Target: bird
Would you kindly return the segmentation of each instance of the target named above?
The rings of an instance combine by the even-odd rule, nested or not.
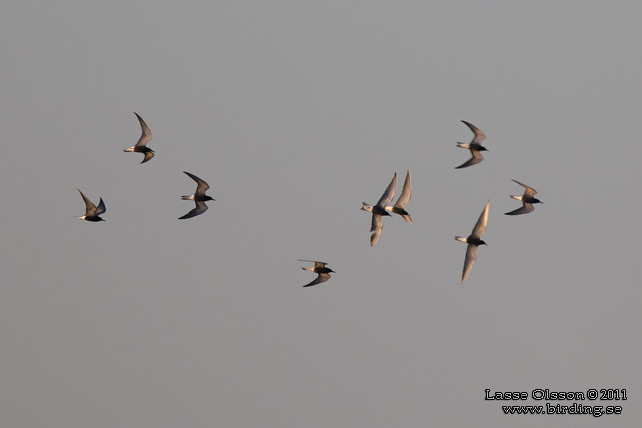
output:
[[[142,132],[141,136],[138,141],[134,146],[124,149],[124,152],[135,152],[144,153],[144,158],[141,164],[148,161],[154,157],[154,151],[146,146],[148,142],[152,140],[152,136],[151,131],[142,118],[135,112],[134,113],[139,121],[141,126]]]
[[[408,212],[404,208],[406,204],[410,201],[411,195],[411,180],[410,173],[408,170],[404,183],[402,192],[394,206],[385,206],[386,211],[391,212],[398,214],[403,217],[406,222],[411,223],[413,222]]]
[[[489,206],[490,201],[488,201],[480,216],[471,233],[468,237],[455,236],[455,239],[461,242],[464,242],[468,244],[466,254],[461,283],[463,284],[470,272],[476,260],[477,247],[480,245],[487,245],[481,238],[481,237],[485,230],[487,225]]]
[[[309,260],[298,259],[298,261],[312,262],[315,264],[314,267],[302,267],[303,270],[314,272],[318,274],[317,278],[311,282],[303,286],[304,287],[314,286],[315,285],[326,281],[330,279],[331,275],[329,274],[336,272],[331,269],[326,267],[327,263],[326,262]]]
[[[505,213],[505,215],[517,215],[529,213],[535,210],[534,209],[533,204],[538,203],[544,203],[533,196],[538,193],[536,190],[514,179],[511,180],[520,185],[526,189],[522,196],[512,195],[510,197],[517,200],[521,201],[523,205],[519,208],[510,212]]]
[[[86,207],[86,212],[84,216],[77,216],[75,217],[87,221],[93,222],[106,221],[98,216],[105,212],[106,208],[104,202],[101,197],[98,207],[95,206],[83,192],[77,189],[80,193],[85,203]]]
[[[194,217],[203,213],[208,209],[207,204],[206,206],[205,201],[216,200],[211,197],[205,194],[205,193],[210,187],[205,181],[194,175],[188,172],[182,171],[187,175],[194,180],[197,184],[195,194],[187,196],[182,196],[182,200],[190,200],[195,201],[195,208],[183,216],[178,219],[186,219]]]
[[[466,121],[462,120],[460,121],[467,125],[474,134],[474,137],[469,144],[457,142],[457,147],[469,149],[472,155],[470,159],[464,163],[456,167],[456,169],[464,168],[480,163],[484,159],[480,151],[488,151],[485,147],[480,144],[486,139],[485,134],[479,128]]]
[[[374,207],[362,201],[362,207],[361,209],[372,213],[371,232],[370,245],[374,247],[381,233],[383,225],[382,222],[382,216],[390,216],[385,206],[389,205],[394,197],[397,179],[396,171],[393,178],[380,199]]]

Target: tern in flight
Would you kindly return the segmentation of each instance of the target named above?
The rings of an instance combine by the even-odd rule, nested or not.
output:
[[[409,213],[405,209],[405,205],[410,201],[411,195],[411,180],[409,170],[407,173],[404,183],[402,192],[394,206],[385,206],[386,211],[395,213],[403,217],[406,222],[413,223]]]
[[[190,200],[195,201],[196,207],[189,212],[183,216],[178,219],[186,219],[194,217],[199,215],[205,212],[208,208],[205,202],[207,201],[214,200],[213,198],[205,194],[205,193],[210,187],[205,181],[194,175],[188,172],[184,171],[184,173],[194,180],[197,184],[197,186],[195,194],[187,196],[182,196],[182,200]]]
[[[484,159],[480,151],[487,151],[487,149],[483,146],[481,144],[486,138],[485,134],[481,130],[470,123],[466,121],[462,120],[460,121],[467,125],[474,134],[474,137],[469,144],[458,142],[457,146],[461,148],[469,149],[472,155],[470,159],[464,163],[456,167],[456,169],[464,168],[480,163]]]
[[[86,207],[86,212],[84,216],[77,216],[77,218],[87,221],[93,222],[106,221],[98,216],[105,212],[106,208],[104,202],[101,197],[98,207],[91,202],[83,192],[77,189],[80,193],[85,203]]]
[[[513,179],[514,182],[520,185],[526,189],[522,196],[515,195],[511,195],[511,198],[521,201],[523,205],[519,208],[510,212],[504,214],[506,215],[517,215],[529,213],[535,210],[532,204],[539,203],[544,203],[533,196],[538,193],[536,190],[518,181]]]
[[[489,201],[488,201],[479,218],[470,235],[467,237],[456,236],[455,239],[468,244],[466,254],[461,283],[463,284],[470,272],[476,260],[477,248],[480,245],[487,245],[481,238],[481,237],[485,230],[487,225],[489,206]]]
[[[362,201],[362,205],[363,205],[361,209],[372,213],[371,233],[370,245],[374,247],[381,233],[383,225],[382,222],[382,216],[390,216],[386,208],[391,202],[394,197],[397,179],[396,171],[392,180],[380,199],[374,207]]]
[[[331,269],[326,267],[327,263],[325,262],[309,260],[298,259],[298,261],[312,262],[315,264],[314,267],[302,267],[303,270],[310,271],[318,274],[317,278],[302,287],[306,287],[313,286],[317,284],[322,283],[330,279],[331,275],[329,274],[336,272]]]
[[[124,152],[135,152],[144,153],[144,158],[141,164],[148,161],[154,157],[154,151],[146,146],[148,142],[152,140],[152,136],[151,131],[142,118],[135,112],[134,113],[139,121],[141,126],[142,132],[141,136],[138,141],[134,146],[124,149]]]

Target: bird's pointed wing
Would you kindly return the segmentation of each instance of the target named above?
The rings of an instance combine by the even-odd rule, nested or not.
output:
[[[413,223],[413,222],[409,214],[403,214],[401,215],[404,220],[409,223]]]
[[[537,191],[531,187],[520,182],[516,180],[513,179],[511,180],[520,185],[526,189],[524,195],[527,196],[531,197],[538,193],[537,192]]]
[[[307,287],[315,285],[326,281],[330,279],[330,275],[327,273],[319,273],[316,279],[315,279],[311,282],[303,286],[303,287]]]
[[[188,175],[191,178],[197,183],[197,188],[195,194],[198,195],[204,195],[205,193],[210,187],[205,181],[194,175],[188,172],[184,171],[184,173]]]
[[[86,207],[86,216],[91,216],[95,215],[97,209],[95,205],[93,203],[83,192],[78,189],[77,189],[80,193],[85,203]]]
[[[383,227],[381,215],[377,214],[373,214],[372,216],[371,231],[372,232],[370,241],[370,245],[373,246],[375,245],[381,233]]]
[[[142,160],[141,164],[146,162],[150,160],[154,157],[154,152],[152,151],[147,151],[149,152],[145,152],[143,162]]]
[[[480,129],[468,122],[463,120],[460,120],[465,124],[469,127],[469,128],[474,134],[475,135],[471,143],[480,143],[486,139],[486,137],[484,133]]]
[[[477,245],[469,244],[467,248],[465,260],[462,275],[462,283],[465,281],[471,270],[474,264],[476,259]]]
[[[526,214],[531,212],[534,211],[534,207],[531,203],[523,202],[523,206],[513,211],[504,214],[507,215],[517,215]]]
[[[100,197],[100,201],[95,213],[95,215],[99,215],[107,211],[106,210],[106,209],[104,201]]]
[[[484,158],[480,151],[476,150],[470,150],[472,156],[469,160],[457,167],[455,168],[458,169],[464,168],[480,163]]]
[[[297,259],[297,261],[301,261],[315,263],[315,264],[318,263],[323,263],[324,267],[327,263],[322,262],[314,260],[302,259]]]
[[[183,216],[178,219],[188,219],[199,215],[203,213],[208,210],[208,208],[204,201],[195,201],[196,207],[189,212]]]
[[[411,178],[408,170],[404,183],[402,192],[394,206],[403,209],[410,200],[411,196]]]
[[[146,145],[150,140],[151,142],[152,136],[151,131],[142,118],[135,112],[134,113],[139,121],[141,126],[142,132],[141,136],[136,144],[136,146],[146,146]]]
[[[489,207],[489,201],[488,201],[472,231],[471,236],[480,239],[485,230],[487,225]]]
[[[397,175],[395,171],[393,178],[377,204],[378,207],[385,209],[385,206],[390,204],[395,194],[397,179]]]

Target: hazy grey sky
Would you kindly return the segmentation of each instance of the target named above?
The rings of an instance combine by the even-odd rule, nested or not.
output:
[[[166,2],[5,1],[0,16],[0,102],[2,222],[0,226],[0,425],[10,427],[419,427],[423,426],[630,427],[642,420],[640,237],[640,119],[642,112],[642,4],[604,1],[381,2],[325,1]],[[622,415],[503,415],[500,403],[484,401],[485,391],[627,389],[628,401],[528,401],[503,404],[622,405]],[[402,178],[408,168],[413,175],[412,224],[388,217],[376,247],[369,247],[370,215],[360,210],[362,201],[376,203],[395,171]],[[487,199],[491,200],[486,242],[465,285],[459,285],[466,247],[452,237],[469,234]],[[469,169],[455,170],[470,154],[454,145],[473,136],[460,119],[468,120],[486,132],[486,161]],[[182,171],[192,172],[211,184],[209,212],[189,220],[176,220],[194,206],[179,196],[192,194],[196,186]],[[544,203],[527,216],[503,216],[520,204],[508,197],[523,191],[511,178],[535,187]],[[141,134],[135,110],[152,129],[155,158],[142,166],[140,154],[123,153]],[[328,283],[302,289],[313,277],[297,258],[325,260],[336,272]],[[76,189],[106,202],[105,224],[80,222],[85,207]]]

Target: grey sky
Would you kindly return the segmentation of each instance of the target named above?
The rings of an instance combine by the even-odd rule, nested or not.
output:
[[[412,426],[629,427],[642,420],[640,249],[640,150],[642,5],[631,2],[392,2],[338,1],[154,2],[6,1],[0,15],[0,127],[3,143],[0,170],[3,221],[0,225],[0,416],[5,427],[375,427]],[[628,401],[580,401],[584,405],[622,405],[622,415],[504,416],[498,403],[483,401],[485,388],[498,391],[585,391],[590,388],[627,388]],[[370,215],[360,210],[362,201],[375,204],[396,170],[399,193],[406,169],[413,174],[413,197],[407,207],[415,223],[387,217],[377,246],[369,247]],[[486,242],[465,285],[459,285],[466,247],[452,237],[469,234],[488,198],[491,202]],[[473,136],[460,119],[468,120],[487,133],[485,162],[471,168],[455,170],[470,154],[454,145]],[[194,182],[181,171],[191,171],[211,184],[209,212],[193,219],[178,221],[194,204],[179,197],[194,193]],[[511,178],[536,188],[543,203],[527,216],[503,216],[519,204],[508,196],[523,191]],[[134,110],[143,117],[153,132],[154,160],[141,166],[141,154],[123,153],[141,134]],[[300,287],[312,279],[296,258],[325,260],[336,273],[329,282],[307,289]],[[85,211],[78,187],[94,202],[106,202],[105,224],[89,224],[73,218]]]

